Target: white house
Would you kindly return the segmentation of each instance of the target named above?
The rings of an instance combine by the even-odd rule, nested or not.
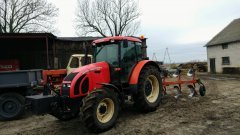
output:
[[[211,40],[204,46],[207,48],[208,67],[208,71],[212,73],[240,73],[240,18],[234,20]]]

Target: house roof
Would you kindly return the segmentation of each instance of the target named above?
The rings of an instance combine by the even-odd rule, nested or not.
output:
[[[240,41],[240,18],[234,20],[220,32],[211,40],[205,45],[206,47],[216,45],[227,43],[230,43]]]

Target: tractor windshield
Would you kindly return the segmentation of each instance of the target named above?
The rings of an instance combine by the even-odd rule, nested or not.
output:
[[[119,65],[118,58],[118,43],[110,43],[108,44],[101,44],[97,45],[94,52],[95,52],[95,61],[98,62],[105,61],[109,63],[109,64],[113,66],[117,66]]]

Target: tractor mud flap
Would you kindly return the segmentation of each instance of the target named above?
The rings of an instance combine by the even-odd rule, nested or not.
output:
[[[58,97],[51,95],[36,95],[32,96],[26,96],[26,100],[27,108],[32,112],[37,115],[40,115],[50,113],[52,109],[51,105],[55,102],[58,102],[59,101],[59,97]]]

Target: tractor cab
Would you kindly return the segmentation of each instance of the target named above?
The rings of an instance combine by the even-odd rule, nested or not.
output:
[[[143,59],[142,50],[142,41],[136,38],[128,37],[109,37],[111,38],[106,38],[97,40],[93,42],[94,51],[93,56],[94,62],[100,62],[104,61],[108,63],[109,64],[110,70],[111,82],[115,84],[115,85],[129,82],[129,77],[133,68],[137,63]]]

